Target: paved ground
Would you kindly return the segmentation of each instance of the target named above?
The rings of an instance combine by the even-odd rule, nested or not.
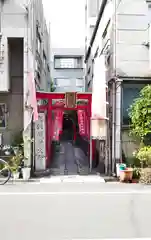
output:
[[[92,183],[57,183],[45,184],[27,183],[9,184],[4,186],[0,186],[0,201],[1,205],[0,216],[0,233],[1,239],[8,240],[25,240],[34,239],[38,240],[45,239],[43,240],[80,239],[123,238],[151,238],[150,222],[151,216],[151,187],[132,184],[98,183]]]
[[[61,142],[60,149],[60,151],[55,153],[55,155],[54,155],[51,167],[51,174],[56,175],[62,175],[66,174],[70,175],[75,174],[88,174],[89,171],[88,160],[84,153],[81,149],[74,146],[73,146],[71,142],[65,141],[66,142]]]

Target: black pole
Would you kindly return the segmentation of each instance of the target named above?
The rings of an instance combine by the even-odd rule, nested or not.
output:
[[[35,156],[34,151],[34,140],[35,142],[34,135],[34,126],[33,119],[32,117],[31,126],[31,140],[32,138],[31,145],[31,177],[35,176],[34,175],[35,169],[35,163],[34,154]]]

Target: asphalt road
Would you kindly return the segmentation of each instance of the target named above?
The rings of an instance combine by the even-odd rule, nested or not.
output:
[[[4,240],[43,240],[81,239],[124,238],[151,238],[151,187],[132,184],[94,183],[63,183],[45,184],[23,183],[13,184],[9,184],[4,186],[0,186],[0,204],[1,208],[0,213],[0,238]]]

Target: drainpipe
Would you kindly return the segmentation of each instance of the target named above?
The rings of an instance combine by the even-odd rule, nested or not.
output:
[[[112,101],[112,175],[115,171],[115,129],[116,125],[115,127],[116,121],[116,84],[114,79],[113,83],[112,87],[113,86]]]
[[[112,107],[112,173],[113,175],[116,171],[116,163],[119,163],[121,160],[122,155],[121,146],[121,110],[122,88],[122,80],[118,78],[114,78],[113,81],[113,93],[112,98],[113,102]]]

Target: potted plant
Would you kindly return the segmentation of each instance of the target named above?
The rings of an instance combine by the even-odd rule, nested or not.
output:
[[[31,171],[31,167],[29,166],[25,166],[22,168],[22,172],[23,178],[25,181],[29,180]]]
[[[26,157],[24,157],[22,170],[22,174],[23,178],[25,181],[29,180],[31,171],[31,168],[29,164],[28,166],[28,158]]]
[[[11,166],[12,175],[13,173],[13,178],[14,180],[19,179],[19,174],[18,167],[17,166],[13,166],[12,168]]]
[[[150,184],[151,184],[151,146],[145,146],[143,147],[138,150],[137,157],[139,159],[141,163],[140,180],[141,183]]]
[[[15,180],[19,178],[19,169],[21,162],[23,158],[23,156],[22,151],[17,151],[19,152],[15,152],[17,153],[13,156],[12,157],[10,160],[10,162],[9,162],[11,170],[13,174],[13,177]]]
[[[119,179],[120,175],[120,171],[122,170],[123,167],[123,171],[126,167],[126,164],[121,163],[117,163],[116,166],[116,175]]]
[[[134,152],[133,151],[133,156],[127,158],[126,161],[127,166],[132,167],[133,169],[133,175],[132,182],[134,183],[138,183],[139,181],[141,168],[141,164],[139,159],[137,157],[138,150],[136,148]]]
[[[22,172],[23,179],[26,181],[29,180],[31,173],[31,167],[29,162],[30,154],[29,156],[30,152],[30,151],[29,147],[32,142],[34,142],[34,139],[29,138],[28,136],[24,135],[24,144],[23,142],[22,147],[24,151],[23,163]]]
[[[131,182],[132,181],[133,173],[133,168],[127,167],[124,169],[120,169],[120,181],[123,182]]]
[[[133,177],[132,182],[134,183],[138,183],[140,178],[141,170],[141,168],[137,167],[134,166],[133,171]]]

